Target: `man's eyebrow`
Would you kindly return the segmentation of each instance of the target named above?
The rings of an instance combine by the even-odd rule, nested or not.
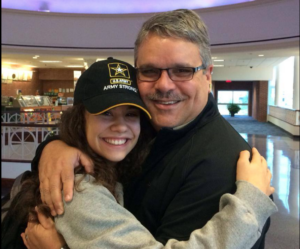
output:
[[[194,67],[189,63],[175,63],[172,65],[172,68],[189,67]]]
[[[174,63],[170,65],[169,64],[168,68],[175,68],[190,67],[195,67],[189,64],[191,63]],[[146,63],[148,64],[143,64],[137,68],[161,68],[156,65],[152,63]],[[198,64],[197,66],[199,66]]]
[[[156,65],[152,63],[146,63],[148,64],[143,64],[140,66],[136,68],[157,68],[157,65]]]

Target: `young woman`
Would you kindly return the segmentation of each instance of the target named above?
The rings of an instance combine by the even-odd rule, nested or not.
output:
[[[111,58],[105,61],[96,62],[82,74],[76,86],[74,97],[74,106],[62,115],[62,121],[60,127],[60,137],[66,143],[83,151],[92,159],[94,166],[94,172],[87,174],[79,166],[76,170],[75,190],[73,200],[68,203],[64,203],[64,214],[55,217],[53,221],[46,205],[42,205],[37,172],[24,182],[21,192],[16,196],[2,225],[2,248],[22,248],[20,242],[11,236],[11,228],[21,233],[24,244],[28,248],[95,248],[239,248],[249,248],[255,243],[266,220],[272,213],[276,211],[276,207],[268,197],[274,190],[270,185],[271,174],[267,169],[265,160],[254,149],[251,165],[248,160],[250,152],[244,152],[238,162],[237,191],[235,195],[227,194],[222,197],[220,203],[220,212],[213,217],[202,229],[195,230],[188,241],[178,241],[171,238],[165,246],[155,240],[149,231],[139,223],[134,216],[123,207],[122,185],[129,179],[139,173],[140,166],[147,154],[147,146],[152,137],[152,130],[148,120],[150,115],[139,97],[135,80],[134,69],[127,63]],[[43,217],[41,213],[46,214],[48,218]],[[38,218],[44,227],[38,224]],[[28,226],[25,231],[27,220]]]

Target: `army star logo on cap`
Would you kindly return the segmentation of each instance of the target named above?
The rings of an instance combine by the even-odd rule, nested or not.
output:
[[[112,84],[122,84],[131,85],[130,74],[127,65],[120,63],[109,63],[108,65],[110,77],[111,77],[110,82]]]
[[[124,77],[129,79],[130,77],[127,65],[119,63],[109,63],[108,65],[110,76],[111,77],[120,77],[120,75],[124,76]]]

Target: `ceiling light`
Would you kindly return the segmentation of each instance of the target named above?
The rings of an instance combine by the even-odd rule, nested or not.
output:
[[[261,54],[257,56],[262,57],[265,55]]]
[[[15,65],[13,64],[18,65],[18,63],[8,62],[2,62],[5,64],[10,64]]]
[[[216,62],[223,62],[225,60],[221,59],[217,59],[219,60],[213,60]]]
[[[216,57],[212,57],[213,60],[218,58]]]
[[[224,67],[224,65],[212,65],[215,67]]]
[[[39,62],[48,63],[60,63],[62,61],[41,61]]]
[[[68,67],[77,68],[81,68],[85,66],[81,65],[67,65],[69,66],[65,66]]]
[[[97,57],[96,62],[101,61],[106,59],[104,58],[98,58]]]

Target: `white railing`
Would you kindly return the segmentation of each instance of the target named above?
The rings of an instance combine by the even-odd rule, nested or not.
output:
[[[1,114],[1,151],[2,161],[8,160],[11,161],[15,160],[18,161],[31,161],[35,154],[36,149],[41,142],[45,140],[49,136],[54,135],[58,135],[59,131],[57,124],[60,118],[60,112],[38,112],[26,113],[22,112],[18,113],[11,113],[7,112]]]
[[[50,124],[57,123],[60,119],[62,112],[58,111],[53,111],[49,112],[19,112],[18,113],[12,112],[6,112],[1,114],[1,123],[13,123],[32,124]]]

